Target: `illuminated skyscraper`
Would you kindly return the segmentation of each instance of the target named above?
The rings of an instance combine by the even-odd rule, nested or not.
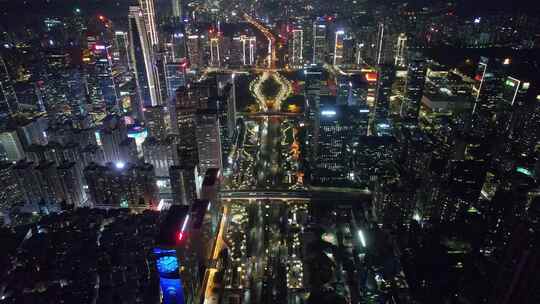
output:
[[[183,16],[183,7],[182,0],[172,0],[172,15],[178,19],[181,19]]]
[[[115,31],[115,46],[113,56],[114,60],[122,65],[127,68],[132,68],[132,63],[130,59],[129,44],[129,36],[127,32],[119,31]]]
[[[377,36],[376,53],[376,64],[380,64],[385,61],[384,60],[384,53],[385,31],[385,25],[381,22],[378,26]]]
[[[129,27],[130,55],[133,65],[140,97],[142,104],[137,104],[131,105],[137,119],[142,120],[143,116],[142,110],[143,106],[154,106],[160,104],[160,97],[158,93],[158,88],[157,79],[154,67],[152,53],[152,48],[146,34],[146,25],[143,19],[143,13],[139,7],[130,7],[129,20]]]
[[[203,54],[202,47],[201,36],[197,35],[189,35],[187,41],[188,54],[190,65],[191,67],[196,69],[198,68],[202,68],[203,66]]]
[[[320,64],[324,63],[324,61],[327,51],[327,29],[326,24],[320,21],[316,21],[313,25],[313,59],[312,64]]]
[[[169,54],[170,52],[170,58],[172,62],[176,62],[183,61],[187,58],[186,41],[186,36],[181,32],[176,32],[171,35],[171,40]]]
[[[11,80],[6,66],[4,60],[0,55],[0,115],[3,115],[17,111],[18,103],[17,96],[14,90],[12,81]]]
[[[13,163],[0,161],[0,183],[3,185],[0,189],[0,210],[5,210],[14,204],[24,201],[24,190],[17,180],[15,173],[13,169]]]
[[[304,39],[303,29],[299,28],[296,28],[292,30],[292,49],[291,58],[290,62],[292,66],[302,66],[303,64],[303,51],[304,43],[303,39]]]
[[[195,167],[187,165],[181,166],[171,166],[169,169],[169,174],[171,181],[171,189],[173,193],[174,204],[187,205],[192,205],[197,197],[196,193],[195,172]]]
[[[219,33],[210,38],[210,65],[213,66],[220,66],[221,62],[221,49],[220,44],[221,40],[219,34]]]
[[[207,169],[214,168],[222,169],[222,157],[219,122],[217,115],[214,111],[207,110],[209,111],[198,111],[196,119],[196,134],[198,150],[199,164],[199,171],[201,175],[205,175]]]
[[[186,71],[187,62],[171,62],[169,63],[165,63],[165,68],[164,66],[167,94],[168,99],[175,97],[176,91],[179,87],[184,86],[186,83],[185,75]]]
[[[333,55],[333,64],[336,65],[340,65],[343,63],[344,53],[344,37],[345,33],[343,30],[339,30],[335,32],[334,48]]]
[[[395,56],[394,65],[400,67],[404,67],[405,65],[405,60],[407,37],[405,33],[401,33],[398,38],[396,48]]]
[[[127,208],[141,210],[147,209],[153,206],[157,206],[157,189],[153,166],[146,164],[137,165],[122,162],[108,163],[105,167],[92,163],[84,169],[84,173],[91,199],[95,207],[108,208]]]
[[[377,118],[382,119],[388,117],[389,111],[389,105],[390,97],[392,90],[392,86],[394,82],[395,78],[395,70],[393,66],[389,65],[380,65],[378,67],[377,84],[375,100],[376,104],[375,110]]]
[[[404,118],[416,120],[418,117],[425,83],[426,71],[426,63],[422,53],[411,49],[408,59],[407,77],[406,79],[404,99],[402,104],[401,115]]]
[[[146,27],[146,31],[148,35],[149,42],[151,43],[151,46],[158,46],[158,36],[157,27],[155,19],[156,19],[155,5],[154,0],[139,0],[139,5],[142,12],[142,16]]]

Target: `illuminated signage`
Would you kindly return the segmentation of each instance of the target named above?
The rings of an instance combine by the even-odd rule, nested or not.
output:
[[[531,171],[526,168],[522,167],[517,167],[516,171],[520,173],[524,174],[528,176],[532,176],[534,174]]]
[[[332,110],[324,110],[320,113],[324,116],[334,116],[336,115],[336,111]]]

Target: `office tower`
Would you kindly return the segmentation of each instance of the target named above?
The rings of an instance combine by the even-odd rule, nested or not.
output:
[[[345,33],[343,30],[339,30],[335,32],[334,46],[333,57],[333,65],[340,65],[343,63],[344,55],[344,37]]]
[[[179,136],[178,143],[178,156],[181,164],[196,164],[198,159],[197,145],[196,128],[196,109],[192,108],[178,108],[178,106],[176,110],[177,120],[177,127]]]
[[[189,252],[186,248],[189,237],[191,223],[190,219],[189,208],[184,206],[173,206],[168,210],[164,219],[159,227],[159,233],[156,239],[156,245],[152,250],[152,254],[155,260],[155,264],[159,277],[159,281],[161,292],[161,302],[165,304],[182,303],[194,303],[194,295],[189,292],[192,289],[187,286],[194,284],[193,280],[186,280],[192,271],[199,272],[191,268],[191,264],[186,260],[186,256],[189,256]]]
[[[100,93],[100,99],[104,101],[107,109],[116,109],[119,105],[119,90],[118,85],[115,81],[113,74],[113,49],[112,45],[105,41],[99,42],[94,46],[92,51],[93,57],[93,72],[89,74],[93,81],[97,81]]]
[[[473,94],[475,99],[475,103],[473,109],[473,114],[479,114],[488,117],[493,114],[493,110],[500,100],[500,95],[502,92],[503,84],[508,75],[507,71],[508,65],[503,62],[500,62],[496,60],[491,60],[485,57],[481,57],[479,61],[474,79],[475,81],[473,88]]]
[[[395,55],[394,65],[398,67],[405,67],[406,61],[406,53],[407,41],[407,37],[405,33],[401,33],[398,37],[396,48]]]
[[[209,168],[214,168],[222,169],[222,159],[221,142],[219,120],[216,111],[208,110],[206,111],[198,111],[196,115],[196,135],[199,166],[198,172],[203,176]]]
[[[173,99],[176,95],[176,90],[186,84],[186,72],[187,62],[170,62],[166,63],[164,68],[165,72],[166,85],[167,95],[167,99]]]
[[[58,199],[64,202],[69,205],[76,207],[82,206],[86,201],[86,195],[83,188],[83,180],[82,171],[78,169],[77,163],[73,162],[65,162],[57,167],[57,174],[59,178],[59,183],[61,190],[61,195]]]
[[[292,31],[292,52],[290,56],[291,57],[290,62],[291,66],[298,67],[302,66],[304,62],[303,52],[304,44],[304,33],[302,28],[294,28]]]
[[[182,0],[171,0],[172,2],[172,16],[179,20],[182,20],[183,14],[183,5]]]
[[[408,64],[404,98],[401,110],[401,116],[407,119],[417,120],[419,114],[425,82],[426,72],[426,64],[425,59],[419,51],[414,50],[410,50],[408,57]]]
[[[20,160],[25,157],[25,153],[20,139],[18,135],[16,130],[5,130],[0,133],[0,156],[2,161],[15,162]]]
[[[306,145],[308,148],[308,154],[312,162],[315,161],[319,139],[320,115],[320,107],[322,71],[308,69],[305,73],[305,88],[306,106],[308,114],[308,141],[311,145]]]
[[[389,106],[390,98],[392,91],[392,86],[395,80],[395,68],[390,65],[380,65],[377,69],[377,83],[375,101],[375,113],[377,119],[384,119],[388,117],[389,111]]]
[[[377,31],[376,50],[376,64],[379,65],[383,63],[385,61],[384,58],[386,54],[384,54],[384,50],[385,50],[384,46],[385,42],[385,27],[384,23],[380,23],[379,22]]]
[[[191,67],[195,69],[199,69],[204,67],[203,60],[203,56],[202,37],[198,35],[189,35],[187,38],[187,43],[188,55],[190,66]]]
[[[120,145],[127,137],[127,130],[125,125],[123,119],[118,116],[108,116],[105,120],[102,127],[96,135],[98,136],[98,143],[103,149],[106,162],[126,162],[122,158],[121,160]]]
[[[128,163],[119,162],[115,163],[108,163],[104,167],[94,163],[87,166],[84,170],[84,174],[91,200],[96,208],[128,208],[136,210],[142,210],[151,208],[157,206],[157,187],[153,167],[148,164],[135,165]]]
[[[155,72],[152,48],[146,34],[146,25],[142,17],[142,13],[140,7],[130,7],[129,20],[129,30],[130,52],[131,61],[133,65],[136,78],[137,86],[141,104],[132,104],[133,113],[138,120],[143,120],[144,116],[142,108],[145,106],[154,106],[160,104],[160,97],[158,93],[158,84],[157,77]]]
[[[454,160],[449,163],[447,171],[448,171],[447,183],[443,191],[443,195],[438,203],[440,206],[440,216],[443,221],[454,221],[460,213],[475,205],[479,198],[481,190],[486,178],[486,165],[485,161],[478,160],[464,160],[462,161]]]
[[[23,185],[19,184],[14,172],[12,163],[0,161],[0,183],[3,187],[0,187],[0,212],[7,210],[12,206],[17,203],[23,202],[25,201]]]
[[[321,105],[319,133],[318,137],[315,168],[312,179],[316,184],[337,185],[342,185],[346,182],[351,169],[350,164],[351,159],[347,152],[352,150],[354,143],[358,141],[358,137],[365,134],[367,130],[367,116],[364,109],[356,106],[340,106],[328,104],[329,105]]]
[[[157,29],[156,18],[155,5],[154,0],[139,0],[139,5],[145,25],[146,33],[150,44],[152,48],[158,45],[159,38]]]
[[[222,40],[221,33],[219,32],[210,32],[210,60],[209,65],[212,66],[219,67],[221,64],[221,58],[222,54],[221,45]],[[213,31],[215,30],[210,30]]]
[[[182,166],[172,166],[169,168],[169,172],[171,187],[173,194],[173,199],[175,204],[185,205],[189,206],[193,204],[193,203],[197,197],[197,190],[195,178],[195,167],[192,165],[184,165]]]
[[[144,107],[145,125],[148,132],[149,137],[154,137],[158,139],[164,139],[167,135],[167,127],[168,123],[166,119],[167,114],[166,112],[167,108],[160,105],[150,107]]]
[[[176,141],[176,137],[172,136],[168,136],[170,137],[159,140],[155,138],[151,137],[147,138],[143,144],[143,149],[144,161],[149,164],[153,165],[155,172],[156,177],[161,178],[165,177],[169,177],[169,167],[173,166],[178,164],[178,153]]]
[[[118,63],[124,67],[129,69],[133,69],[132,67],[132,63],[130,59],[130,51],[129,36],[128,32],[120,31],[115,31],[115,39],[114,41],[115,45],[114,49],[113,56],[114,61]]]
[[[185,62],[185,61],[188,56],[186,46],[186,37],[183,32],[178,31],[171,34],[171,40],[169,48],[169,50],[171,62],[181,62],[179,61]]]
[[[320,64],[324,63],[327,51],[327,28],[325,23],[321,21],[316,21],[313,25],[313,55],[312,64]]]
[[[15,92],[11,78],[8,72],[7,67],[2,57],[0,55],[0,117],[17,111],[18,107],[18,101],[17,96]]]

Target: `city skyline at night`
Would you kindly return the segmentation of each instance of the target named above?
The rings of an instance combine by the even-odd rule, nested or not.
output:
[[[229,0],[54,0],[22,1],[0,0],[0,241],[0,304],[9,303],[319,304],[540,303],[540,213],[540,5],[530,0],[513,1],[343,0]]]

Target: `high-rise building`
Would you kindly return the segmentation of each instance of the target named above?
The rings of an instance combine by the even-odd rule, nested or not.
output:
[[[184,10],[183,9],[183,0],[172,0],[172,16],[175,17],[180,20],[182,19]]]
[[[401,33],[398,37],[398,38],[396,46],[395,56],[394,65],[398,67],[405,67],[406,61],[406,53],[407,41],[407,37],[405,33]]]
[[[60,192],[62,196],[59,199],[63,201],[69,205],[77,207],[84,205],[86,201],[86,194],[83,188],[83,179],[82,172],[78,168],[77,163],[73,162],[66,162],[57,167],[57,172],[59,179],[59,184],[61,188]]]
[[[345,32],[342,30],[337,30],[335,33],[334,45],[333,58],[333,64],[336,65],[340,65],[343,63],[344,55],[344,40]]]
[[[178,141],[178,155],[181,165],[188,164],[196,164],[198,159],[196,129],[196,109],[192,108],[178,108],[177,106],[176,112],[177,118],[176,122],[179,136]]]
[[[404,98],[401,110],[401,116],[407,119],[416,120],[419,114],[425,82],[427,68],[424,56],[418,51],[410,49],[408,57],[408,63]]]
[[[155,138],[151,137],[147,138],[143,144],[143,153],[145,162],[153,165],[155,172],[156,177],[161,178],[165,177],[169,177],[169,167],[173,166],[178,164],[178,153],[177,149],[176,138],[172,136],[168,136],[170,137],[159,140]]]
[[[221,65],[222,49],[222,40],[221,33],[218,32],[213,34],[209,37],[210,41],[210,63],[209,61],[210,66],[216,66],[216,67]]]
[[[98,135],[98,143],[103,149],[105,157],[105,162],[126,162],[121,157],[120,145],[127,137],[127,129],[124,123],[123,119],[117,116],[108,116],[104,122],[103,126],[96,135]]]
[[[156,21],[155,0],[139,0],[139,6],[141,10],[143,19],[144,20],[147,36],[152,47],[157,46],[159,39],[158,31]]]
[[[19,183],[15,175],[13,168],[13,164],[8,162],[0,162],[0,184],[2,184],[2,187],[0,187],[0,212],[4,210],[8,209],[15,204],[25,201],[23,185]]]
[[[15,92],[11,78],[8,72],[7,67],[2,57],[0,55],[0,116],[6,115],[13,112],[17,111],[18,107],[18,101],[17,96]]]
[[[395,78],[395,70],[393,66],[389,65],[380,65],[377,69],[377,85],[375,97],[375,110],[376,118],[380,119],[384,119],[388,117],[389,111],[389,106],[390,98],[392,91],[392,86],[394,82]]]
[[[145,33],[147,32],[145,22],[143,19],[143,13],[139,7],[130,7],[129,20],[129,30],[130,52],[131,61],[133,65],[140,98],[142,104],[132,104],[134,114],[137,119],[143,120],[143,115],[142,110],[143,106],[154,106],[160,104],[160,97],[158,93],[158,82],[154,63],[152,46]]]
[[[202,37],[199,35],[189,35],[187,38],[187,44],[188,54],[190,66],[191,67],[195,69],[198,69],[203,67],[203,54]]]
[[[320,64],[324,63],[327,51],[327,27],[325,23],[321,21],[316,21],[313,25],[313,55],[312,64]]]
[[[159,105],[158,106],[148,107],[144,107],[145,125],[149,134],[149,136],[154,137],[158,139],[164,139],[167,135],[166,107]]]
[[[354,143],[358,141],[359,136],[366,136],[369,110],[365,113],[366,108],[355,106],[325,104],[321,105],[320,116],[320,123],[316,155],[316,160],[312,180],[317,184],[325,184],[342,185],[347,182],[350,171],[352,169],[350,165],[351,159]]]
[[[169,173],[170,177],[171,187],[173,194],[173,199],[175,204],[186,205],[192,205],[197,197],[196,190],[197,192],[195,177],[195,166],[186,165],[184,166],[171,166],[169,169]]]
[[[222,159],[221,142],[219,122],[217,114],[215,111],[208,110],[206,111],[198,111],[196,115],[196,135],[199,166],[198,172],[203,176],[207,170],[211,168],[215,168],[222,169]]]
[[[96,208],[128,208],[138,210],[148,209],[157,206],[157,189],[153,166],[146,164],[135,165],[128,163],[118,162],[116,163],[109,163],[105,166],[101,166],[96,164],[91,164],[85,168],[84,174],[91,200]]]
[[[0,133],[0,160],[12,162],[18,161],[24,158],[25,154],[22,143],[16,130],[6,130]]]
[[[304,62],[304,51],[303,53],[304,45],[304,33],[302,28],[294,28],[292,31],[292,47],[291,49],[292,51],[290,55],[290,62],[291,66],[298,67],[302,66]]]
[[[167,94],[167,99],[173,99],[176,95],[176,90],[186,84],[186,72],[187,62],[171,62],[165,63],[165,68],[164,66],[166,84]]]
[[[130,59],[130,54],[129,49],[130,49],[128,32],[120,31],[115,32],[114,48],[113,57],[114,61],[118,63],[127,68],[132,69],[132,63]]]

